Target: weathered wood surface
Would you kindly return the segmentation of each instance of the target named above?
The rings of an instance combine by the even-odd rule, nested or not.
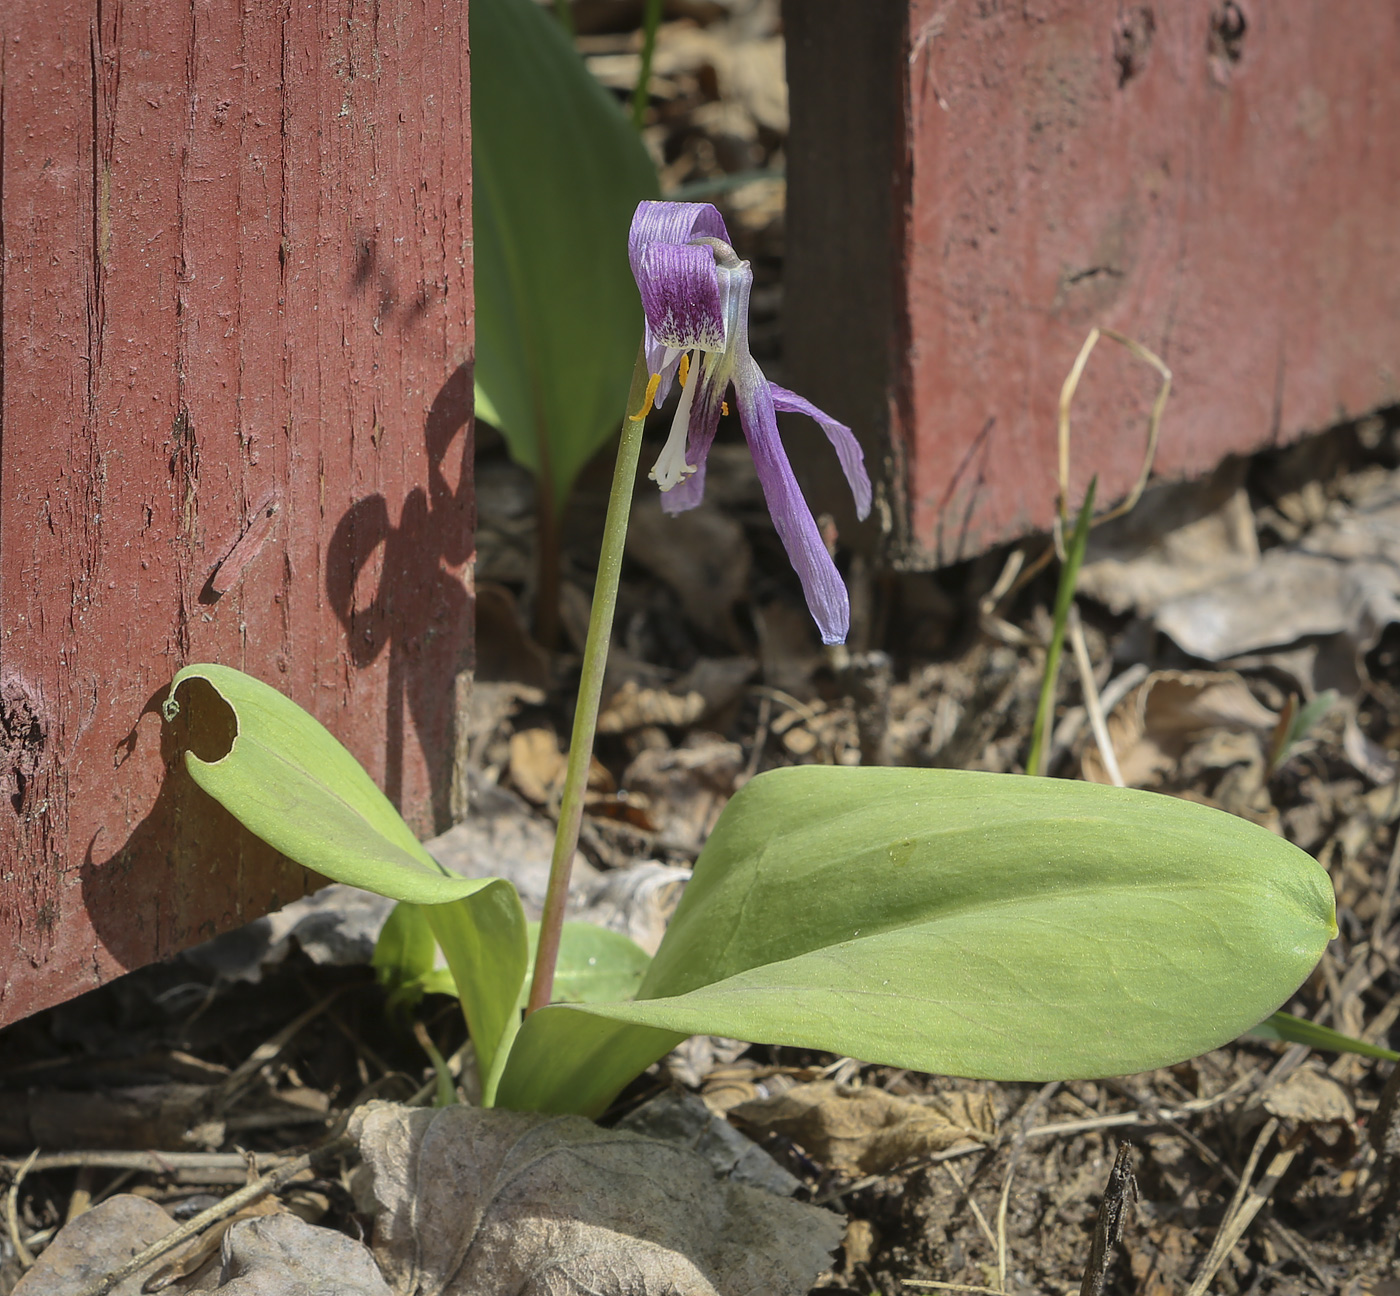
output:
[[[209,659],[252,671],[296,698],[344,740],[423,833],[446,826],[453,810],[454,696],[469,665],[472,555],[470,169],[466,0],[387,0],[379,5],[190,3],[11,0],[3,14],[3,440],[0,444],[0,906],[0,1024],[252,917],[306,889],[304,875],[248,836],[163,760],[157,700],[180,664]]]
[[[789,153],[785,355],[790,384],[854,425],[881,475],[880,504],[865,538],[908,567],[940,566],[1050,523],[1055,496],[1055,412],[1061,383],[1091,326],[1111,325],[1160,353],[1176,374],[1157,465],[1168,476],[1203,473],[1228,453],[1255,451],[1400,399],[1400,9],[1390,0],[1358,0],[1341,14],[1325,0],[1278,4],[1233,0],[1107,5],[1078,0],[953,5],[937,0],[858,5],[839,0],[788,0],[784,7],[792,119]],[[1121,498],[1137,473],[1155,376],[1118,348],[1101,343],[1074,404],[1074,489],[1099,472],[1101,500]],[[813,445],[809,481],[819,506],[834,508],[848,538],[856,531],[839,513],[841,493],[818,479],[829,458]]]

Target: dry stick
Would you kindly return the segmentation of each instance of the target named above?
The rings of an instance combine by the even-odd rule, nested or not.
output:
[[[1095,328],[1090,331],[1062,387],[1059,403],[1057,425],[1059,464],[1058,476],[1059,496],[1051,543],[1030,563],[1026,564],[1024,551],[1017,549],[1010,557],[993,591],[979,603],[979,614],[984,623],[1006,625],[995,617],[995,607],[1004,598],[1020,590],[1048,564],[1052,555],[1058,554],[1063,558],[1063,528],[1068,519],[1068,502],[1070,486],[1070,412],[1074,396],[1090,356],[1101,336],[1121,344],[1135,357],[1153,367],[1163,380],[1149,416],[1145,451],[1138,477],[1124,501],[1096,517],[1091,524],[1094,528],[1131,511],[1141,498],[1155,463],[1161,423],[1172,385],[1172,372],[1159,357],[1136,341],[1114,330]]]
[[[1120,1240],[1129,1210],[1137,1195],[1137,1187],[1131,1164],[1131,1145],[1125,1142],[1120,1144],[1099,1209],[1089,1259],[1081,1285],[1080,1296],[1101,1296],[1113,1248]]]
[[[1296,1155],[1296,1148],[1282,1150],[1273,1157],[1259,1186],[1251,1190],[1249,1186],[1264,1147],[1278,1129],[1279,1120],[1272,1116],[1261,1130],[1255,1142],[1224,1220],[1199,1273],[1187,1296],[1203,1296],[1218,1271]]]
[[[536,963],[526,1011],[528,1016],[551,1001],[573,857],[578,841],[623,559],[627,527],[645,420],[657,387],[649,379],[644,348],[640,347],[631,384],[609,500],[585,647],[558,823],[539,932]]]
[[[333,990],[305,1010],[264,1043],[258,1046],[248,1058],[234,1070],[220,1086],[215,1097],[215,1112],[223,1112],[231,1105],[262,1067],[272,1062],[303,1028],[327,1009],[348,987],[342,986]]]
[[[37,1148],[16,1171],[6,1196],[6,1221],[12,1243],[21,1267],[27,1269],[34,1264],[34,1257],[25,1244],[19,1229],[18,1210],[18,1199],[20,1186],[24,1178],[38,1157]]]
[[[929,1280],[901,1279],[900,1281],[904,1286],[958,1292],[986,1294],[984,1296],[1009,1296],[1001,1289],[983,1286],[960,1284]]]
[[[1371,946],[1378,949],[1389,927],[1398,884],[1400,884],[1400,823],[1397,823],[1393,845],[1390,853],[1380,905],[1371,933]],[[1400,794],[1400,783],[1397,783],[1397,793]]]
[[[998,1250],[998,1241],[979,1205],[973,1197],[968,1187],[951,1162],[944,1162],[944,1168],[952,1179],[961,1195],[967,1203],[977,1223],[995,1254]]]
[[[1092,732],[1103,762],[1105,772],[1114,787],[1125,787],[1107,727],[1095,680],[1082,625],[1077,606],[1072,604],[1069,612],[1068,630],[1072,651],[1081,682],[1081,689]]]
[[[1055,1081],[1043,1086],[1039,1091],[1025,1106],[1018,1122],[1018,1129],[1011,1141],[1007,1165],[998,1207],[997,1232],[998,1285],[1004,1290],[1006,1286],[1007,1268],[1007,1252],[1006,1227],[1010,1189],[1017,1162],[1026,1140],[1033,1117],[1061,1087],[1063,1082]]]
[[[317,1161],[350,1149],[355,1145],[349,1137],[341,1136],[286,1163],[182,1224],[140,1252],[116,1270],[83,1289],[77,1296],[106,1296],[111,1289],[185,1241],[263,1197],[276,1192]]]
[[[178,1177],[183,1170],[226,1170],[238,1172],[240,1180],[246,1173],[247,1162],[244,1156],[234,1153],[164,1153],[129,1151],[89,1150],[47,1154],[31,1153],[32,1159],[0,1159],[0,1170],[13,1173],[22,1168],[28,1173],[87,1167],[133,1171]],[[265,1170],[285,1164],[289,1157],[260,1152],[257,1156],[257,1170]]]

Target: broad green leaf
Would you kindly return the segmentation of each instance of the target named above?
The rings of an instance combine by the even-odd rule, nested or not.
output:
[[[1285,1012],[1276,1012],[1253,1028],[1249,1034],[1258,1038],[1303,1044],[1315,1050],[1356,1054],[1373,1058],[1395,1062],[1400,1061],[1400,1053],[1347,1035],[1325,1026],[1319,1025]]]
[[[653,164],[617,102],[593,79],[557,22],[530,0],[473,0],[469,16],[472,72],[473,208],[476,315],[476,384],[517,461],[533,470],[561,509],[579,470],[621,425],[643,315],[626,256],[627,231],[637,202],[659,195]]]
[[[1309,973],[1335,929],[1333,896],[1325,871],[1303,852],[1258,826],[1200,805],[1149,793],[1081,783],[958,771],[800,767],[761,774],[728,803],[634,1003],[547,1007],[528,1018],[509,1059],[498,1099],[505,1106],[598,1113],[630,1078],[682,1036],[700,1032],[826,1050],[875,1062],[946,1074],[1032,1081],[1122,1074],[1179,1061],[1231,1040],[1274,1011]]]
[[[514,1008],[526,968],[525,920],[515,889],[503,879],[465,879],[444,869],[428,854],[391,804],[351,754],[307,712],[273,688],[233,668],[200,663],[177,673],[163,710],[168,722],[185,711],[191,737],[184,761],[194,781],[256,835],[294,861],[333,880],[425,907],[424,914],[463,989],[462,1001],[485,1083],[494,1068],[498,1071],[519,1018]]]

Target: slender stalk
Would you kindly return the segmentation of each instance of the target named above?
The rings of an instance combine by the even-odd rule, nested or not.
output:
[[[541,921],[536,963],[526,1014],[550,1003],[572,862],[579,836],[588,771],[590,766],[622,564],[634,482],[639,460],[643,427],[652,392],[643,351],[639,352],[629,393],[603,535],[553,855]]]
[[[1056,686],[1069,615],[1092,521],[1097,481],[1095,477],[1090,483],[1072,538],[1069,543],[1056,594],[1052,634],[1048,648],[1026,768],[1027,774],[1042,775],[1048,749]]]
[[[659,24],[662,13],[662,0],[647,0],[644,18],[643,41],[639,77],[634,89],[632,105],[632,117],[635,128],[640,131],[644,124],[645,113],[648,101],[650,76]]]

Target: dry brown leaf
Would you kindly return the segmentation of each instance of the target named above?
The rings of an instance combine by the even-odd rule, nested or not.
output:
[[[547,728],[532,728],[512,733],[509,744],[511,781],[523,797],[537,804],[547,804],[561,792],[567,766],[567,755],[561,751],[555,734]],[[610,792],[615,790],[610,774],[595,757],[591,762],[587,784],[589,791]]]
[[[1277,724],[1277,716],[1256,700],[1241,677],[1233,672],[1155,672],[1123,699],[1106,721],[1125,784],[1140,787],[1153,781],[1158,774],[1176,767],[1192,743],[1216,730],[1252,735],[1267,734]],[[1081,757],[1082,776],[1091,781],[1109,783],[1098,749],[1089,744]],[[1230,760],[1240,758],[1236,751]]]
[[[829,1212],[716,1178],[707,1161],[688,1149],[597,1126],[583,1118],[458,1107],[430,1111],[374,1102],[352,1117],[351,1128],[372,1179],[375,1254],[394,1292],[402,1296],[575,1296],[657,1296],[672,1292],[693,1296],[796,1296],[807,1291],[841,1238],[841,1219]]]
[[[662,838],[672,848],[699,850],[732,792],[745,763],[742,747],[709,734],[695,733],[679,749],[645,749],[636,756],[623,775],[623,787],[647,796],[653,819]]]
[[[173,1230],[177,1224],[158,1204],[132,1194],[120,1194],[103,1201],[64,1226],[13,1289],[13,1296],[75,1296]],[[161,1261],[156,1261],[112,1289],[111,1296],[139,1296],[144,1282]]]
[[[509,739],[509,768],[511,781],[517,791],[528,800],[536,804],[545,804],[562,783],[567,762],[552,731],[542,728],[533,728],[514,732]]]
[[[918,1099],[895,1096],[872,1086],[853,1087],[828,1080],[791,1088],[776,1096],[736,1106],[730,1114],[752,1130],[781,1134],[797,1142],[813,1157],[847,1173],[883,1174],[897,1166],[965,1142],[988,1142],[995,1131],[995,1116],[989,1096],[974,1092],[956,1091]]]
[[[626,680],[612,696],[600,713],[597,727],[600,733],[621,733],[654,725],[681,727],[691,725],[703,715],[706,709],[705,699],[698,691],[683,692],[644,687],[633,680]]]
[[[1346,1088],[1331,1076],[1313,1067],[1301,1067],[1264,1093],[1260,1105],[1273,1116],[1310,1124],[1338,1124],[1350,1126],[1355,1123],[1355,1110]]]
[[[224,1296],[368,1296],[391,1296],[390,1289],[367,1247],[338,1231],[311,1225],[289,1213],[281,1212],[237,1223],[224,1237],[221,1282],[214,1290]]]

